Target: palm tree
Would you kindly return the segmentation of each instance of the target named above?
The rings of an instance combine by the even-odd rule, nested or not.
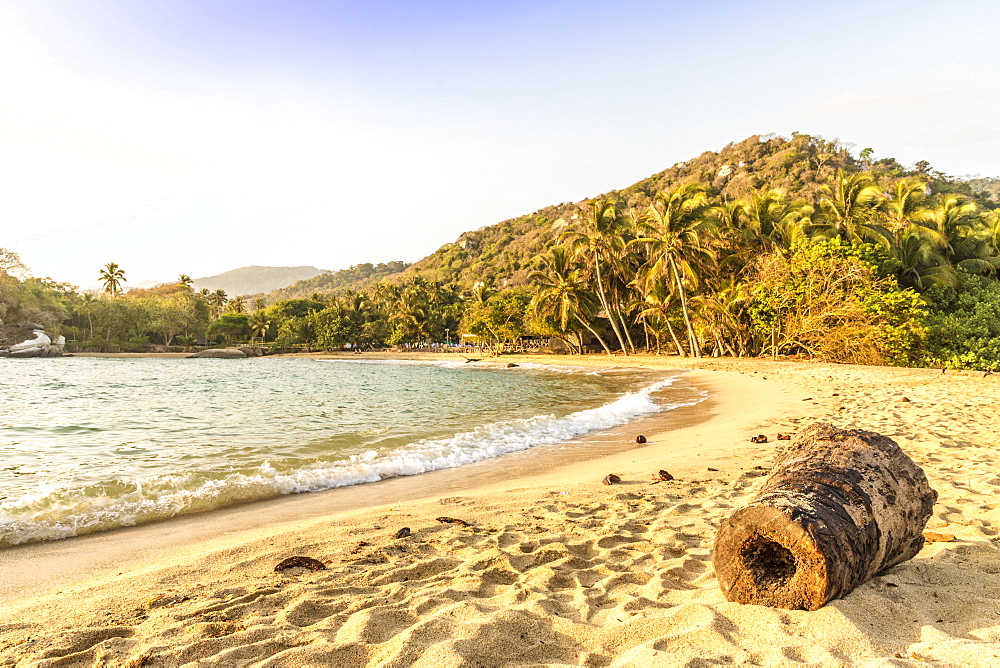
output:
[[[923,211],[916,222],[931,230],[932,236],[952,262],[962,259],[963,242],[980,223],[979,211],[975,202],[968,202],[960,195],[949,194],[941,197],[937,204]]]
[[[813,212],[812,207],[800,202],[792,202],[786,199],[783,192],[773,189],[768,191],[756,190],[749,200],[742,203],[743,219],[743,239],[757,252],[778,249],[790,250],[795,243],[804,237],[804,222],[808,220]]]
[[[348,290],[338,298],[334,297],[327,308],[350,323],[350,337],[349,342],[356,345],[361,343],[364,336],[364,326],[377,317],[377,309],[366,293]]]
[[[819,205],[819,219],[815,227],[819,230],[838,236],[849,242],[861,241],[876,242],[887,247],[891,239],[889,232],[883,227],[879,225],[881,209],[886,197],[869,173],[858,172],[847,175],[840,169],[833,183],[822,187]]]
[[[99,280],[104,283],[104,292],[112,297],[118,296],[122,291],[122,283],[126,282],[125,273],[117,264],[112,262],[107,264],[99,273]]]
[[[638,322],[638,314],[641,309],[643,295],[635,280],[636,275],[647,260],[645,250],[637,246],[630,246],[628,242],[634,238],[637,225],[635,211],[629,210],[627,219],[622,226],[621,248],[617,254],[610,258],[609,265],[610,270],[607,275],[608,283],[608,301],[620,324],[628,345],[633,353],[638,351],[632,336],[632,331]]]
[[[921,217],[926,209],[926,200],[929,190],[925,183],[919,179],[903,178],[895,183],[888,199],[885,203],[885,218],[888,229],[895,234],[905,230],[914,222]]]
[[[958,284],[958,275],[950,264],[946,255],[936,241],[932,230],[912,223],[897,232],[890,253],[899,264],[898,279],[901,285],[913,288],[920,292],[924,292],[932,286],[953,287]]]
[[[186,349],[196,345],[198,338],[195,334],[177,334],[173,339],[174,343],[179,345]]]
[[[215,291],[207,294],[208,301],[212,308],[214,316],[217,317],[222,311],[225,305],[228,301],[226,292],[222,289],[216,289]]]
[[[89,327],[89,340],[92,340],[94,335],[93,332],[94,328],[93,321],[93,311],[96,299],[93,293],[89,292],[86,292],[81,295],[81,302],[79,310],[87,316]]]
[[[537,289],[530,306],[537,315],[554,317],[558,325],[558,331],[562,333],[574,333],[574,325],[581,325],[599,341],[606,353],[612,354],[607,345],[595,329],[591,326],[590,321],[597,309],[598,298],[585,287],[585,281],[580,268],[573,265],[570,254],[566,249],[557,246],[552,248],[548,257],[542,259],[542,266],[528,277]],[[582,339],[577,331],[577,348],[583,353]]]
[[[576,256],[587,258],[595,277],[597,292],[601,305],[611,324],[621,349],[628,355],[629,350],[615,311],[609,301],[605,275],[610,271],[612,261],[617,258],[624,247],[623,232],[623,222],[618,200],[610,198],[597,198],[591,202],[586,212],[584,229],[580,231],[572,231],[566,234]]]
[[[371,299],[379,308],[385,311],[391,310],[390,308],[400,297],[401,290],[399,286],[395,284],[382,281],[374,285],[371,289]]]
[[[646,246],[649,253],[649,260],[640,277],[644,292],[649,293],[652,285],[664,278],[677,292],[687,332],[691,355],[701,356],[700,346],[691,321],[684,284],[697,287],[699,276],[699,268],[712,262],[714,258],[708,249],[704,238],[709,226],[710,211],[706,194],[703,186],[693,183],[679,186],[669,193],[661,192],[656,195],[639,222],[639,236],[629,244]]]
[[[281,326],[280,334],[290,338],[294,341],[303,343],[306,352],[309,352],[316,337],[317,325],[316,312],[312,312],[307,315],[289,318]]]
[[[936,203],[915,213],[913,217],[915,226],[919,226],[921,235],[926,237],[936,246],[936,252],[944,257],[946,262],[952,267],[966,272],[985,275],[996,275],[1000,270],[1000,258],[998,254],[998,218],[995,212],[991,214],[981,212],[975,202],[967,201],[962,195],[949,194],[939,197]],[[955,275],[947,284],[956,284],[958,279]]]
[[[390,313],[390,318],[404,334],[404,340],[411,342],[419,341],[427,336],[426,325],[428,311],[425,296],[420,285],[411,284],[405,288]]]
[[[705,330],[715,340],[717,354],[728,353],[734,357],[748,354],[754,347],[751,338],[752,324],[747,310],[753,303],[748,284],[731,276],[722,280],[715,290],[708,294],[693,297],[690,302],[699,309]]]
[[[253,339],[258,335],[261,339],[261,343],[264,343],[271,324],[271,322],[262,311],[257,311],[249,316],[249,322]]]
[[[657,344],[657,350],[659,353],[661,336],[664,329],[669,333],[678,355],[685,357],[687,353],[682,345],[670,320],[670,313],[675,295],[668,281],[662,278],[654,282],[647,282],[645,286],[644,303],[645,308],[640,312],[640,318],[653,329]]]
[[[189,275],[185,274],[180,274],[177,281],[177,284],[184,287],[191,287],[193,283],[193,279]]]
[[[229,301],[229,306],[228,310],[234,313],[241,314],[245,312],[246,308],[245,300],[244,296],[240,295],[235,297]]]

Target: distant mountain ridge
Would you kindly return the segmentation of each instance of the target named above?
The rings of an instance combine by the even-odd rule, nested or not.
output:
[[[231,296],[265,293],[280,289],[299,281],[312,278],[325,272],[313,266],[284,267],[258,266],[254,265],[235,269],[216,275],[194,279],[192,286],[198,290],[205,288],[212,290],[222,289]]]

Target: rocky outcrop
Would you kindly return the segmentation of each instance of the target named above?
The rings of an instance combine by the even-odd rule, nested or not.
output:
[[[243,359],[248,357],[243,351],[236,348],[223,348],[221,349],[209,349],[198,352],[188,356],[187,359],[200,358],[233,359]]]
[[[65,345],[65,337],[59,336],[53,341],[44,331],[42,326],[32,323],[26,323],[25,328],[32,330],[33,338],[11,345],[5,349],[0,349],[0,357],[23,358],[46,357],[58,357],[63,355],[63,349]]]

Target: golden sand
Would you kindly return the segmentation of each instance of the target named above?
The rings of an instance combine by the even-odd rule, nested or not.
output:
[[[1000,460],[995,429],[1000,422],[1000,380],[934,371],[785,362],[600,356],[539,358],[529,360],[579,365],[691,368],[689,379],[714,393],[706,418],[647,435],[647,445],[579,463],[537,452],[472,472],[458,470],[272,501],[93,536],[0,551],[0,666],[42,665],[147,666],[501,666],[516,665],[653,666],[733,664],[904,665],[1000,665]],[[923,468],[940,496],[927,530],[955,536],[955,540],[928,543],[918,555],[815,612],[777,610],[725,602],[711,569],[711,547],[720,521],[754,495],[781,444],[773,438],[819,420],[889,435]],[[279,561],[296,554],[326,562],[325,570],[272,570]],[[651,484],[651,476],[664,468],[677,479]],[[620,475],[622,485],[601,485],[608,473]],[[758,432],[771,437],[765,445],[748,442]],[[441,516],[465,520],[470,526],[436,521]],[[405,539],[392,537],[404,526],[412,532]]]

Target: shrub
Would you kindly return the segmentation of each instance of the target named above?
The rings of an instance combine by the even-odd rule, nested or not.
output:
[[[1000,370],[1000,285],[997,281],[973,274],[964,274],[959,288],[934,288],[927,293],[932,302],[929,316],[923,363],[927,365],[956,369]]]
[[[912,290],[902,289],[880,264],[871,249],[847,245],[838,240],[815,239],[797,248],[789,258],[777,252],[767,255],[756,262],[750,310],[755,337],[764,343],[762,348],[776,354],[805,352],[830,361],[850,363],[905,365],[920,357],[926,311],[920,296]]]

